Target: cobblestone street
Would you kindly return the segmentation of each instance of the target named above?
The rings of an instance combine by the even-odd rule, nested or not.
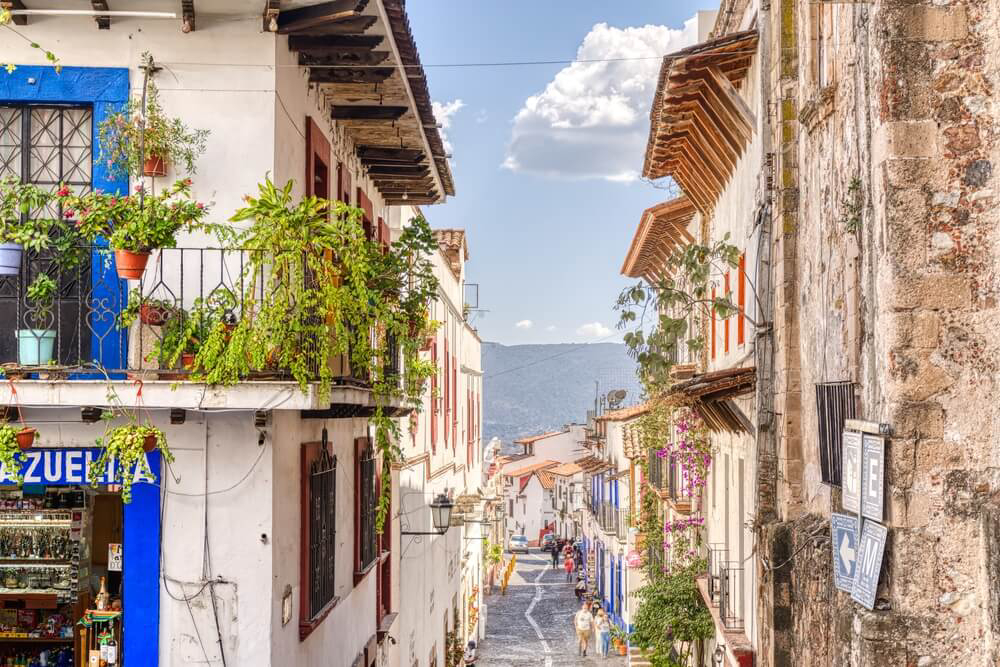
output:
[[[548,555],[536,551],[526,555],[518,555],[517,567],[510,580],[506,596],[499,595],[499,591],[488,598],[487,635],[482,643],[477,667],[566,666],[592,666],[623,667],[626,661],[624,657],[613,655],[605,659],[598,656],[593,637],[586,658],[578,656],[572,618],[578,608],[572,584],[566,582],[564,569],[553,570]]]

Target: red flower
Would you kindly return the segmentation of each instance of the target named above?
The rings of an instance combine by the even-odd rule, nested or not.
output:
[[[186,186],[191,186],[193,182],[192,179],[188,178],[186,178],[185,180],[184,178],[183,184]]]
[[[56,194],[61,197],[65,197],[70,195],[70,190],[67,186],[63,185],[57,192]]]
[[[64,212],[64,217],[68,218],[67,219],[71,218],[75,215],[75,211],[71,209],[66,209]]]
[[[141,184],[137,184],[134,188],[134,191],[137,193],[141,192],[143,190],[143,186]]]
[[[204,210],[205,206],[203,203],[199,202],[196,205],[196,207],[200,210]]]

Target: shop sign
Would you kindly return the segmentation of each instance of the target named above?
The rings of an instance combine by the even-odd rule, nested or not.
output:
[[[864,433],[862,451],[862,515],[875,521],[883,521],[884,497],[884,460],[885,440],[881,437]]]
[[[886,527],[873,521],[865,521],[862,531],[857,556],[856,572],[851,597],[871,611],[874,607],[877,587],[880,575],[884,549],[888,531]]]
[[[862,437],[860,432],[845,430],[842,437],[842,506],[844,510],[857,514],[861,514],[861,449]]]
[[[118,543],[109,543],[108,550],[107,567],[108,571],[121,572],[123,568],[123,555],[122,544]]]
[[[837,588],[848,593],[852,593],[857,560],[857,547],[858,533],[857,528],[858,518],[834,512],[831,516],[831,527],[832,547],[834,563],[834,580]]]
[[[23,452],[25,460],[21,468],[24,484],[63,485],[84,485],[89,483],[89,466],[100,458],[100,448],[37,448]],[[144,454],[144,458],[137,462],[132,472],[134,483],[156,483],[149,462],[149,454]],[[99,484],[111,484],[115,478],[118,465],[116,460],[111,460],[99,480]],[[0,485],[16,484],[15,479],[10,475],[5,466],[0,465]]]

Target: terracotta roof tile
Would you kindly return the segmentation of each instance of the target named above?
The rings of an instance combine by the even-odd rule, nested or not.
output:
[[[650,407],[648,401],[634,406],[608,412],[597,418],[597,421],[625,421],[643,415],[649,411]]]
[[[558,431],[554,431],[542,434],[531,436],[514,440],[513,442],[517,444],[531,444],[537,441],[558,435],[569,432],[566,430],[562,430]]]
[[[434,233],[438,243],[438,247],[448,261],[450,270],[457,279],[461,277],[461,264],[462,260],[468,261],[469,257],[467,242],[464,229],[436,229]]]
[[[581,467],[575,463],[563,463],[546,471],[549,473],[560,476],[571,476],[582,471]]]
[[[547,490],[553,490],[555,483],[555,479],[551,472],[551,471],[542,470],[535,473],[538,478],[543,488]]]
[[[502,473],[506,476],[511,477],[519,477],[533,473],[538,470],[541,470],[559,465],[559,461],[546,460],[507,472]]]

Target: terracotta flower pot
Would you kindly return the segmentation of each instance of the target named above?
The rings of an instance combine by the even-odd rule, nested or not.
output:
[[[621,657],[622,656],[626,655],[626,645],[623,643],[619,643],[617,647],[618,653]]]
[[[115,258],[118,277],[127,280],[137,280],[141,279],[146,267],[150,254],[149,252],[137,253],[125,250],[115,250]]]
[[[19,447],[22,451],[30,449],[33,445],[37,432],[36,428],[27,427],[20,430],[16,435],[16,439]]]
[[[162,326],[166,322],[170,315],[170,311],[167,307],[157,304],[143,303],[140,307],[140,319],[143,324],[155,326]]]
[[[148,177],[161,176],[166,176],[166,165],[164,159],[158,155],[151,155],[144,161],[143,168],[143,174]]]
[[[194,370],[196,354],[192,353],[183,353],[181,356],[182,367],[187,370]]]
[[[146,454],[150,453],[156,449],[157,445],[157,438],[155,434],[150,434],[144,437],[143,444],[143,449]]]

